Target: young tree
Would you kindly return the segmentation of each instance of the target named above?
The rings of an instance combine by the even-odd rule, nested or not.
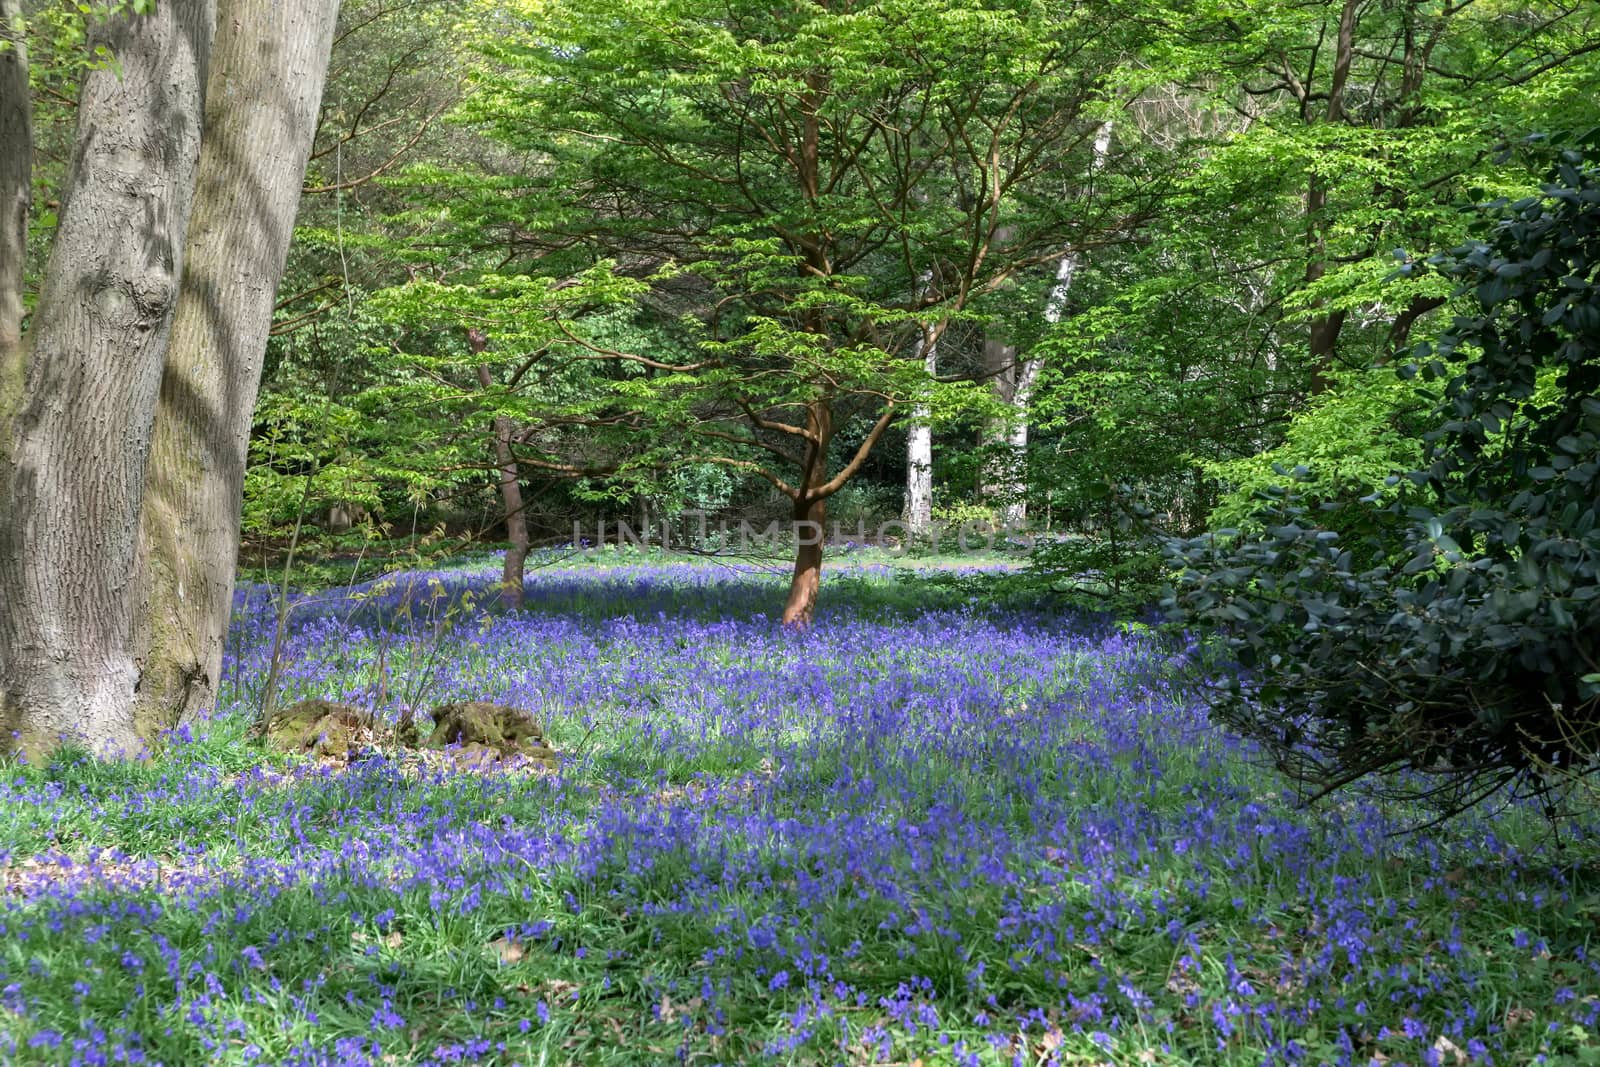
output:
[[[855,476],[892,422],[929,395],[926,360],[946,325],[1031,266],[1052,261],[1118,225],[1089,228],[1077,203],[1059,194],[1088,169],[1120,26],[1075,8],[954,0],[931,4],[903,0],[862,8],[831,4],[632,0],[563,0],[529,8],[527,32],[493,48],[504,72],[486,80],[473,111],[505,141],[546,162],[533,199],[550,248],[579,248],[639,277],[698,276],[708,287],[701,352],[685,362],[586,347],[615,361],[614,412],[632,411],[680,456],[761,476],[788,500],[799,536],[784,622],[803,625],[811,619],[819,585],[827,501]]]
[[[77,142],[51,252],[25,335],[18,320],[1,322],[0,381],[0,743],[38,756],[66,736],[104,752],[130,751],[214,692],[231,593],[238,510],[237,480],[274,292],[295,208],[311,118],[326,62],[336,5],[315,1],[223,0],[222,19],[208,0],[169,0],[147,14],[115,12],[93,26],[89,40],[115,58],[87,76],[78,108]],[[25,203],[33,149],[28,122],[7,118],[0,203]],[[8,48],[0,115],[15,116],[26,75],[26,52]],[[9,277],[0,305],[12,320],[21,307],[20,278]],[[21,11],[10,4],[4,12],[16,43]]]
[[[499,415],[493,419],[494,457],[499,477],[499,489],[507,535],[510,545],[503,563],[502,594],[509,608],[520,609],[524,601],[524,566],[530,547],[520,476],[512,445],[518,434],[517,423],[510,417]],[[481,356],[488,343],[486,334],[474,327],[468,333],[470,347],[475,356]],[[494,390],[495,382],[490,367],[480,362],[477,368],[478,383],[486,392]]]

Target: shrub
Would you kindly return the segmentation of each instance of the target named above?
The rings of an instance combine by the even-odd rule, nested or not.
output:
[[[1455,812],[1506,786],[1546,790],[1556,774],[1592,774],[1600,751],[1600,397],[1600,172],[1575,151],[1564,151],[1540,196],[1482,206],[1488,237],[1401,270],[1438,269],[1456,280],[1465,310],[1434,346],[1419,346],[1406,373],[1444,384],[1435,430],[1423,437],[1422,468],[1390,481],[1394,493],[1310,504],[1294,487],[1276,491],[1250,533],[1224,530],[1171,546],[1182,571],[1168,607],[1174,620],[1212,627],[1236,660],[1238,670],[1213,693],[1213,714],[1266,746],[1284,769],[1323,793],[1377,771],[1413,769],[1400,793],[1440,797]],[[1337,532],[1323,519],[1338,514]]]

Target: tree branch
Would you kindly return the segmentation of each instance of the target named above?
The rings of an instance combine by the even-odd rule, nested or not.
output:
[[[364,176],[345,181],[304,188],[303,194],[320,194],[351,189],[371,182],[386,172],[405,156],[420,140],[432,126],[439,116],[451,105],[447,100],[427,115],[412,136],[384,162]],[[400,119],[396,118],[361,131],[354,131],[341,139],[340,144],[376,130]]]
[[[851,459],[834,477],[812,492],[814,499],[825,499],[838,491],[862,468],[874,447],[893,420],[897,405],[891,399],[887,404],[884,411]]]

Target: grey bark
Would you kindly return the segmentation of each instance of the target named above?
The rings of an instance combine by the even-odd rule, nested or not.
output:
[[[216,704],[240,538],[240,512],[250,429],[278,287],[283,273],[327,70],[339,4],[336,0],[224,0],[213,46],[196,199],[172,339],[160,388],[146,504],[140,528],[138,572],[141,596],[135,641],[144,665],[144,679],[133,711],[142,737]]]
[[[1012,444],[1019,424],[1023,424],[1022,439],[1026,443],[1025,415],[1016,399],[1020,379],[1034,361],[1018,361],[1017,347],[997,338],[986,338],[983,345],[984,370],[997,399],[1012,410],[1013,414],[987,421],[983,428],[983,446],[986,453],[980,495],[997,508],[997,518],[1002,524],[1011,525],[1026,489],[1025,482],[1018,467],[1023,456]]]
[[[23,362],[22,344],[23,290],[28,220],[31,203],[32,158],[34,149],[30,107],[28,58],[20,0],[0,0],[0,414],[8,409],[7,397],[20,393]]]
[[[519,609],[524,605],[525,582],[525,562],[530,548],[524,503],[520,486],[520,470],[513,452],[512,443],[517,433],[516,423],[508,417],[498,416],[493,419],[493,447],[500,480],[499,487],[510,546],[503,563],[502,594],[509,609]],[[494,382],[488,365],[480,364],[476,370],[480,384],[486,392],[492,390]],[[481,351],[481,334],[472,331],[474,352]],[[643,527],[648,532],[648,522]]]
[[[65,735],[103,752],[138,748],[129,711],[141,674],[130,644],[133,563],[153,417],[178,286],[199,150],[205,56],[213,28],[214,6],[206,0],[164,0],[152,15],[112,17],[93,28],[90,43],[108,46],[118,66],[88,74],[80,99],[74,155],[66,178],[59,222],[21,364],[0,410],[0,746],[41,754]]]

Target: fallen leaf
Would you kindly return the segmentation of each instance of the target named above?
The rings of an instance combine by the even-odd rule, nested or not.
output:
[[[398,929],[394,929],[384,936],[382,940],[384,945],[391,950],[398,949],[404,941],[403,935]]]
[[[1467,1056],[1463,1050],[1444,1035],[1439,1035],[1432,1048],[1442,1056],[1452,1056],[1456,1064],[1466,1064]]]

